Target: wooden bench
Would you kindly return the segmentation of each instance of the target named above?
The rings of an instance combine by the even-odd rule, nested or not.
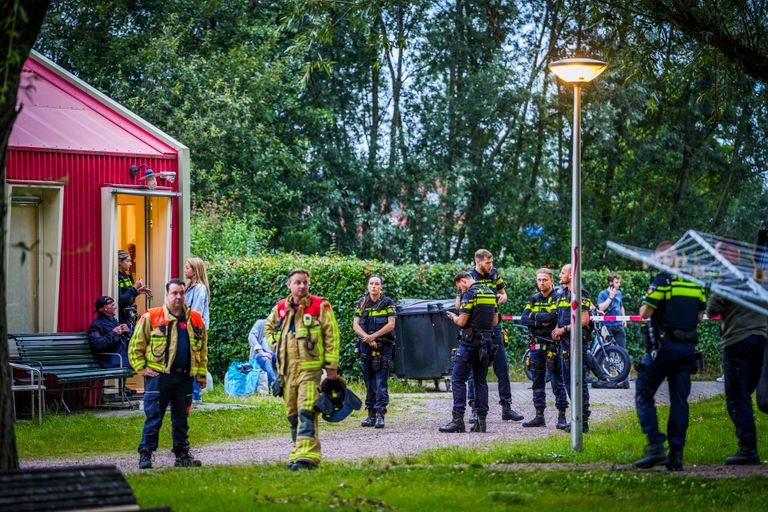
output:
[[[130,485],[116,466],[110,465],[89,465],[60,468],[45,468],[14,471],[0,471],[0,511],[11,511],[17,512],[75,510],[125,511],[140,510]]]
[[[55,376],[59,384],[83,383],[87,389],[92,381],[104,381],[110,379],[117,379],[122,381],[133,373],[128,361],[122,361],[121,367],[113,368],[103,368],[95,357],[90,346],[87,333],[41,333],[37,334],[13,334],[9,336],[15,343],[18,360],[21,364],[37,369],[44,376]],[[71,412],[65,401],[63,391],[61,397],[62,404],[67,412]]]

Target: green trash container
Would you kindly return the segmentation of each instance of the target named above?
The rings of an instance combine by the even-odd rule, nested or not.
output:
[[[395,355],[395,375],[402,379],[433,380],[437,381],[449,375],[451,370],[451,351],[458,346],[457,338],[460,329],[445,315],[447,311],[455,311],[455,299],[429,300],[407,299],[396,305],[397,319],[395,331],[397,347]]]

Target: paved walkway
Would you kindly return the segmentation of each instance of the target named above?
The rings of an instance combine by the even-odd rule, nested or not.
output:
[[[388,418],[386,429],[380,430],[367,428],[335,429],[320,425],[324,460],[342,460],[363,459],[371,457],[404,456],[433,448],[485,443],[493,440],[533,439],[555,434],[564,435],[555,429],[557,412],[550,402],[545,412],[547,428],[524,429],[519,422],[501,422],[496,385],[491,383],[490,398],[492,405],[488,418],[488,433],[442,434],[436,429],[450,419],[450,394],[444,392],[398,395],[393,395],[392,401],[403,400],[409,403],[408,410]],[[286,460],[291,447],[286,423],[286,435],[275,438],[222,443],[193,448],[194,455],[208,465],[251,464]],[[618,412],[634,408],[634,389],[591,389],[592,414],[591,421],[598,422],[608,419]],[[117,464],[124,473],[137,473],[137,455],[116,458],[98,457],[81,460],[39,460],[22,461],[22,467],[64,466],[99,463]],[[513,383],[513,407],[529,419],[534,415],[529,383]],[[698,401],[723,393],[723,384],[715,382],[693,382],[690,401]],[[155,455],[154,468],[173,466],[173,454],[159,451]],[[668,390],[665,383],[657,395],[657,404],[668,405]],[[548,399],[553,400],[549,390]]]

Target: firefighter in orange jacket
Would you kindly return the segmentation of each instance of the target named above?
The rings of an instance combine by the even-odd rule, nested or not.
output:
[[[276,355],[278,376],[275,386],[282,387],[294,446],[289,458],[289,470],[315,469],[321,458],[317,414],[313,407],[319,395],[318,391],[323,369],[328,379],[336,380],[340,348],[340,337],[339,328],[330,304],[327,299],[309,294],[310,273],[304,269],[294,269],[289,273],[287,285],[291,294],[277,303],[268,317],[265,326],[265,335]]]
[[[207,333],[201,314],[185,306],[185,283],[177,278],[166,283],[165,306],[150,309],[141,317],[135,329],[128,348],[129,361],[134,370],[144,374],[144,409],[146,418],[139,448],[139,469],[152,468],[152,454],[158,447],[159,432],[166,409],[171,406],[173,451],[176,456],[175,467],[201,466],[201,462],[189,454],[188,426],[187,419],[192,402],[193,380],[197,380],[201,387],[205,387],[207,371]]]

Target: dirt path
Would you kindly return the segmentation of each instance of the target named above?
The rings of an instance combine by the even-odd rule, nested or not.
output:
[[[547,428],[524,429],[519,422],[501,422],[495,384],[490,393],[491,409],[488,418],[488,433],[442,434],[436,429],[450,419],[451,402],[449,393],[436,393],[393,395],[392,401],[401,400],[408,404],[407,411],[389,417],[385,429],[356,428],[336,429],[321,424],[321,436],[324,460],[348,460],[390,456],[397,457],[417,453],[431,448],[473,445],[501,439],[533,439],[561,433],[554,428],[557,412],[552,406],[546,409]],[[193,448],[194,455],[208,465],[254,464],[286,460],[291,447],[286,424],[286,435],[275,438],[222,443]],[[634,390],[604,390],[592,389],[591,393],[592,421],[599,422],[608,419],[617,413],[634,407]],[[24,468],[44,466],[66,466],[99,463],[115,464],[125,473],[138,472],[136,454],[129,457],[96,457],[78,460],[64,460],[52,459],[21,461]],[[534,413],[528,383],[513,383],[513,407],[529,419]],[[723,393],[722,384],[714,382],[694,382],[689,401],[697,401]],[[154,468],[173,466],[173,454],[159,451],[155,455]],[[665,384],[657,394],[658,404],[668,405],[668,393]],[[722,474],[723,467],[719,466],[712,473]]]

